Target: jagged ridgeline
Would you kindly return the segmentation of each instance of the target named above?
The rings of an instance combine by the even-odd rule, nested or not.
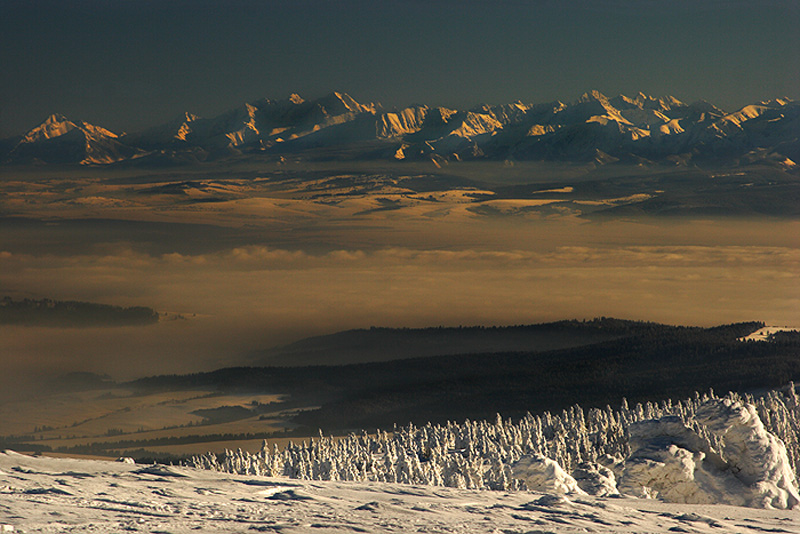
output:
[[[158,322],[159,314],[153,309],[146,307],[125,307],[77,301],[60,301],[48,299],[32,299],[14,300],[10,297],[0,298],[0,325],[5,324],[39,326],[67,326],[71,327],[90,326],[115,326],[152,324]]]
[[[119,134],[102,127],[55,114],[19,137],[0,141],[0,163],[25,164],[38,163],[101,165],[120,163],[139,165],[195,163],[251,154],[295,156],[303,151],[324,151],[319,157],[330,158],[432,161],[436,166],[463,160],[542,160],[587,161],[603,164],[616,162],[684,164],[718,159],[748,164],[757,161],[791,170],[800,156],[797,134],[800,123],[800,105],[786,98],[756,103],[730,113],[702,100],[689,105],[671,96],[656,98],[639,93],[633,98],[622,95],[610,97],[593,90],[574,102],[524,103],[520,101],[501,105],[479,105],[467,110],[417,104],[403,109],[386,108],[376,103],[361,104],[347,94],[335,92],[310,101],[295,95],[279,100],[264,99],[242,105],[216,117],[204,118],[188,113],[138,133]]]
[[[248,475],[284,476],[301,479],[367,481],[433,485],[477,489],[546,491],[553,493],[588,493],[602,496],[624,494],[690,503],[722,503],[759,507],[789,508],[799,503],[796,474],[800,456],[800,403],[793,383],[783,391],[773,390],[760,397],[732,393],[720,398],[712,392],[682,401],[637,404],[631,408],[625,401],[619,409],[582,409],[578,404],[558,414],[527,415],[520,420],[470,421],[442,425],[406,426],[390,432],[351,434],[342,438],[323,437],[271,451],[265,442],[260,453],[230,452],[193,457],[190,463],[195,467]]]

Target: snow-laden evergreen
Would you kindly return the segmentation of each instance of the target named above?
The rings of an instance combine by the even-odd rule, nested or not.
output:
[[[288,445],[285,449],[269,448],[266,440],[260,453],[252,454],[240,450],[219,455],[209,454],[192,458],[192,466],[230,473],[288,477],[309,480],[371,481],[446,486],[459,488],[508,490],[533,489],[546,490],[548,486],[571,488],[595,494],[608,495],[617,493],[615,477],[626,476],[630,485],[633,470],[625,471],[625,460],[631,457],[631,427],[639,425],[636,435],[647,434],[640,423],[667,418],[658,426],[659,432],[671,425],[690,437],[674,443],[697,442],[696,446],[685,445],[698,463],[706,457],[716,462],[718,471],[738,471],[741,465],[751,466],[755,460],[734,458],[734,451],[741,455],[745,437],[725,434],[732,427],[710,419],[710,414],[726,410],[729,418],[743,418],[749,421],[743,428],[755,428],[760,434],[749,437],[751,443],[769,442],[774,465],[762,467],[766,474],[760,479],[751,474],[748,483],[759,487],[779,483],[790,507],[797,492],[796,474],[800,455],[800,402],[793,383],[785,391],[771,391],[760,397],[730,393],[721,399],[712,392],[682,401],[638,404],[630,407],[625,400],[619,409],[606,408],[585,410],[576,405],[557,414],[527,415],[517,422],[499,416],[493,421],[470,421],[433,425],[396,427],[393,432],[378,431],[373,435],[364,432],[340,438],[325,437]],[[547,478],[543,473],[558,477],[541,488],[530,487]],[[781,469],[781,479],[768,479]],[[666,445],[674,453],[675,445],[667,439]],[[759,506],[754,496],[746,502]],[[686,502],[701,498],[690,494]],[[653,448],[652,440],[645,446]]]

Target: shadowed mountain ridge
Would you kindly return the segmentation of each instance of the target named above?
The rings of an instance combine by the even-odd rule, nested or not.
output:
[[[687,104],[672,96],[655,98],[641,93],[632,98],[620,95],[611,98],[593,90],[572,103],[527,104],[520,101],[501,105],[481,105],[464,110],[418,105],[393,110],[374,103],[362,104],[346,93],[334,92],[312,101],[295,95],[279,100],[264,99],[245,104],[213,118],[203,118],[188,112],[160,125],[133,134],[117,134],[100,127],[54,115],[19,138],[0,142],[0,161],[14,164],[51,163],[110,164],[125,161],[140,164],[179,164],[240,157],[255,154],[271,157],[302,154],[307,159],[332,158],[431,161],[438,165],[469,159],[595,162],[599,164],[634,161],[647,164],[686,164],[692,162],[743,164],[761,161],[792,169],[800,158],[800,105],[784,97],[752,104],[730,114],[706,102]]]

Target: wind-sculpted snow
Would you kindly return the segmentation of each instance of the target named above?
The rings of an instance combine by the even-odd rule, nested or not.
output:
[[[727,398],[715,403],[706,403],[697,411],[696,419],[710,431],[717,442],[713,448],[718,450],[726,468],[744,485],[752,492],[747,505],[762,507],[791,508],[800,503],[800,498],[795,479],[795,473],[789,462],[785,445],[772,434],[766,430],[757,413],[754,406],[741,404]]]
[[[588,494],[602,497],[609,496],[619,496],[620,493],[617,487],[616,478],[613,470],[606,466],[599,463],[587,462],[583,462],[576,467],[572,474],[581,490]],[[609,464],[612,465],[616,463],[613,457],[607,456],[601,460],[610,460]]]
[[[719,503],[768,508],[792,508],[800,502],[794,474],[790,465],[784,444],[764,428],[753,405],[746,405],[731,399],[713,399],[702,404],[696,412],[692,428],[678,417],[672,416],[633,423],[629,430],[632,453],[624,463],[620,485],[624,493],[645,496],[659,496],[670,502],[703,503]]]
[[[712,393],[684,401],[638,404],[631,409],[625,402],[620,409],[592,409],[586,412],[577,405],[559,414],[528,415],[521,420],[469,421],[460,424],[409,426],[385,432],[355,434],[339,439],[323,437],[299,444],[291,444],[284,450],[264,448],[259,453],[231,452],[219,456],[211,454],[193,458],[192,466],[232,473],[290,477],[295,479],[369,481],[500,490],[534,490],[557,494],[630,495],[686,503],[722,503],[767,508],[791,508],[800,503],[795,475],[799,450],[800,407],[793,383],[785,394],[773,391],[759,398],[731,394],[721,399]]]
[[[117,534],[121,532],[178,533],[202,532],[225,533],[266,532],[288,534],[327,533],[380,533],[395,532],[517,534],[594,532],[627,534],[685,532],[701,533],[766,532],[800,533],[800,511],[760,510],[719,505],[670,504],[657,501],[627,498],[606,499],[589,495],[488,491],[368,482],[306,481],[241,475],[174,467],[145,467],[119,462],[31,457],[8,452],[0,454],[0,532]]]
[[[585,493],[579,486],[576,480],[564,471],[558,463],[540,454],[525,455],[512,466],[515,479],[522,481],[529,490],[552,494],[581,494]]]

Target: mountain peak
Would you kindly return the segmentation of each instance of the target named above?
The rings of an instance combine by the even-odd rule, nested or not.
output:
[[[353,111],[361,111],[364,106],[360,104],[347,93],[333,92],[332,95],[336,97],[348,110]]]
[[[113,163],[133,156],[138,150],[119,142],[119,135],[104,128],[84,121],[73,122],[61,114],[54,113],[38,126],[27,133],[16,145],[8,155],[10,161],[25,162],[38,161],[46,163],[76,163],[88,165]]]
[[[58,113],[53,113],[45,119],[42,124],[46,124],[48,125],[61,123],[70,121],[62,114]]]
[[[608,98],[604,94],[597,90],[592,90],[588,92],[583,94],[577,101],[581,103],[595,102],[608,103]]]
[[[710,113],[718,115],[724,115],[726,112],[723,110],[705,100],[701,99],[694,102],[687,107],[697,112],[706,113]]]
[[[791,98],[785,97],[781,97],[769,100],[763,101],[761,103],[762,105],[774,107],[781,107],[793,104],[794,102]]]
[[[23,138],[22,143],[32,143],[61,136],[78,127],[76,124],[70,121],[63,115],[58,113],[54,113],[49,116],[38,126],[29,131]]]
[[[669,95],[662,97],[655,97],[639,92],[635,100],[641,107],[648,109],[654,109],[660,111],[668,111],[674,108],[684,107],[688,106],[686,104],[674,97]]]
[[[375,113],[375,108],[374,104],[364,105],[360,104],[348,94],[341,92],[335,91],[315,101],[319,105],[328,113],[333,115],[337,115],[345,113],[361,113],[366,112]]]
[[[116,133],[110,131],[102,127],[96,126],[89,123],[83,121],[78,128],[92,136],[99,137],[104,137],[111,138],[115,139],[119,137]]]
[[[402,153],[408,158],[479,158],[568,159],[599,155],[602,162],[642,155],[653,161],[692,149],[697,159],[752,149],[748,132],[755,132],[751,139],[771,147],[784,157],[797,162],[795,124],[797,104],[786,97],[748,106],[731,115],[702,100],[689,106],[671,96],[655,97],[639,92],[609,97],[594,89],[571,103],[524,104],[520,101],[459,110],[442,107],[416,106],[387,110],[373,103],[361,104],[345,92],[335,91],[308,101],[295,93],[276,101],[265,99],[243,104],[216,117],[202,118],[186,111],[168,123],[131,135],[120,134],[55,113],[23,136],[5,141],[0,156],[5,161],[104,164],[142,156],[201,162],[210,154],[279,154],[289,150],[304,150],[353,143],[353,151],[374,150],[376,140],[385,144],[384,154]],[[777,133],[767,139],[766,128]]]

